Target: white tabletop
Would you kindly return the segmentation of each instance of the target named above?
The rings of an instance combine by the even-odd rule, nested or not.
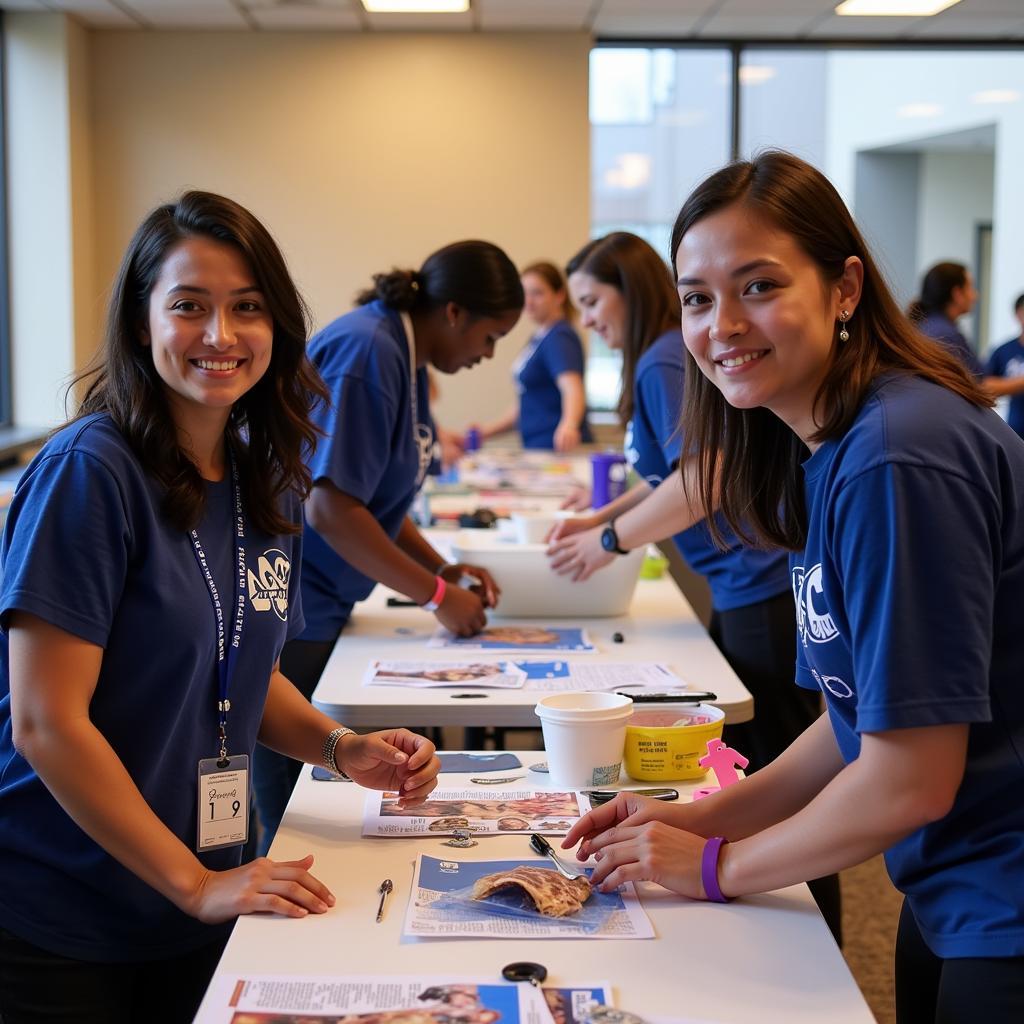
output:
[[[239,918],[218,969],[218,975],[394,975],[463,973],[500,979],[500,967],[515,960],[535,960],[547,965],[552,985],[611,981],[619,1007],[641,1015],[740,1024],[821,1024],[872,1024],[872,1016],[805,885],[721,905],[693,902],[653,885],[641,885],[640,898],[657,934],[651,940],[527,940],[519,939],[400,941],[401,925],[411,885],[413,862],[417,853],[480,860],[529,855],[526,836],[491,835],[469,850],[453,850],[442,845],[442,838],[360,838],[365,792],[351,783],[313,781],[305,767],[270,853],[276,859],[296,859],[310,852],[316,857],[312,870],[334,892],[338,903],[327,914],[292,920],[269,915]],[[389,876],[396,886],[381,924],[374,924],[380,882]],[[469,775],[442,774],[444,787],[469,788]],[[527,765],[537,752],[521,754]],[[492,797],[498,787],[481,787]],[[685,794],[689,785],[676,783]]]
[[[315,706],[347,726],[474,726],[529,727],[538,725],[533,709],[541,693],[534,690],[482,690],[361,685],[364,674],[371,660],[451,661],[454,652],[425,646],[437,626],[436,618],[417,608],[387,608],[388,590],[378,586],[368,600],[357,605],[329,660],[312,698]],[[550,620],[550,625],[583,626],[600,650],[595,654],[553,655],[568,661],[653,662],[665,664],[694,689],[714,692],[728,722],[742,722],[754,717],[753,699],[721,654],[672,580],[666,576],[658,580],[638,580],[629,615],[612,618]],[[492,660],[495,656],[473,654],[473,660]],[[615,632],[622,634],[623,643],[612,642]],[[463,697],[466,692],[485,696]]]

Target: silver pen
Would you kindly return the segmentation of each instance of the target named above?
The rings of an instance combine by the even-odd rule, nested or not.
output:
[[[376,923],[381,923],[384,910],[385,901],[387,897],[393,890],[393,884],[392,880],[388,878],[383,881],[379,887],[380,899],[376,916]]]

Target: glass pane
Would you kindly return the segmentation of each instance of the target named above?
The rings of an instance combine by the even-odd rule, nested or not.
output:
[[[591,231],[593,238],[615,230],[628,230],[646,239],[667,260],[671,228],[682,201],[695,184],[730,158],[730,52],[724,49],[682,48],[596,48],[591,54],[590,72],[591,162]],[[611,409],[618,403],[620,360],[596,335],[590,339],[586,385],[590,408]]]

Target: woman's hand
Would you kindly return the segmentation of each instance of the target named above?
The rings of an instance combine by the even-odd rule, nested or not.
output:
[[[335,898],[325,885],[308,872],[314,860],[312,854],[296,861],[274,861],[264,857],[225,871],[205,870],[198,885],[181,906],[182,910],[205,923],[215,924],[231,920],[239,915],[260,912],[281,914],[288,917],[303,917],[310,913],[322,914],[335,904]]]
[[[601,544],[602,527],[593,527],[550,541],[547,553],[550,559],[551,568],[560,575],[570,575],[575,582],[585,581],[595,572],[611,563],[617,556],[612,552],[605,551]]]
[[[705,839],[684,829],[693,807],[689,804],[671,804],[630,793],[621,793],[614,800],[591,811],[574,825],[561,844],[567,850],[581,840],[576,856],[583,862],[593,855],[597,863],[590,881],[603,891],[612,891],[625,881],[647,880],[656,882],[673,891],[699,899],[706,899],[700,879],[700,861]]]
[[[558,424],[553,435],[553,447],[556,452],[568,452],[578,447],[582,439],[581,431],[577,425],[563,421]]]
[[[448,585],[445,595],[440,605],[434,613],[440,624],[457,636],[467,637],[477,634],[486,626],[487,620],[482,599],[480,595],[468,589],[453,585]]]
[[[564,510],[579,511],[586,511],[591,508],[592,496],[592,489],[576,483],[572,488],[567,496],[560,505],[560,509]]]
[[[453,563],[445,566],[440,574],[448,584],[458,585],[463,576],[470,576],[480,581],[467,589],[478,595],[482,600],[484,607],[492,608],[497,606],[501,593],[500,589],[490,572],[482,567],[467,563]]]
[[[399,802],[402,807],[416,806],[436,787],[440,765],[433,743],[424,737],[402,728],[363,734],[348,734],[339,741],[336,757],[339,767],[356,782],[365,787],[378,790],[396,790],[399,795]]]
[[[636,826],[652,821],[660,821],[678,828],[683,827],[691,809],[690,805],[660,801],[634,793],[622,792],[612,800],[591,810],[574,824],[560,845],[564,849],[569,849],[580,842],[576,855],[579,860],[584,861],[600,847],[594,845],[599,838],[621,825]]]

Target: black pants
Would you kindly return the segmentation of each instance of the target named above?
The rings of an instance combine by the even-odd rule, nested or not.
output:
[[[1024,957],[942,959],[931,952],[923,938],[908,904],[904,902],[900,917],[895,956],[895,997],[897,1024],[1019,1024],[1024,1018]]]
[[[275,835],[301,769],[301,763],[257,744],[253,758],[253,790],[261,830],[257,853],[265,856]],[[336,641],[312,642],[294,640],[285,644],[280,659],[281,671],[302,693],[306,698],[310,700]]]
[[[0,928],[0,1024],[191,1024],[227,941],[223,939],[193,952],[164,960],[135,963],[99,963],[76,960],[44,951]]]
[[[727,611],[713,611],[709,634],[756,702],[754,721],[726,726],[723,732],[725,741],[749,758],[748,773],[762,768],[777,757],[821,715],[820,694],[799,687],[795,682],[796,644],[796,620],[792,593],[787,592],[755,604]],[[838,874],[810,881],[809,887],[836,941],[842,943],[841,905]]]

